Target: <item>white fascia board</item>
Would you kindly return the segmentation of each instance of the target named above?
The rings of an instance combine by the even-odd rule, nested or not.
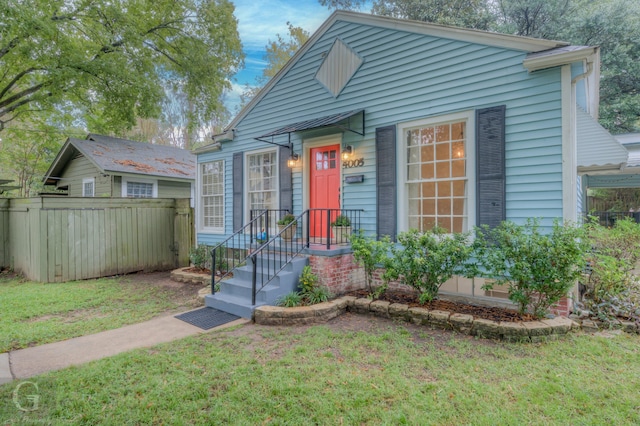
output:
[[[571,51],[545,56],[541,56],[523,60],[523,66],[530,72],[554,67],[581,61],[586,60],[596,53],[598,48],[590,46],[585,46],[584,48]]]

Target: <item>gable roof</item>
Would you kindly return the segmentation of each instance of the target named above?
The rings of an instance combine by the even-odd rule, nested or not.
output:
[[[226,128],[226,132],[221,136],[228,137],[228,131],[234,128],[295,64],[336,22],[341,21],[427,35],[432,36],[518,50],[529,53],[545,51],[569,45],[565,42],[532,38],[442,25],[355,12],[338,10],[331,15],[285,65],[252,99],[234,118]],[[214,143],[198,149],[199,153],[207,151],[209,147],[217,147],[217,143],[228,139],[214,137]]]
[[[85,140],[69,138],[61,149],[44,177],[45,184],[54,184],[66,166],[78,153],[83,155],[103,173],[122,174],[130,174],[160,177],[171,180],[194,180],[196,169],[196,157],[187,150],[170,146],[151,144],[95,134],[89,134]]]

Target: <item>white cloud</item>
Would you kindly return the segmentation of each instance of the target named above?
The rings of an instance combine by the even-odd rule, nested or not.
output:
[[[287,22],[313,33],[331,13],[330,10],[320,5],[317,0],[307,0],[289,1],[279,0],[264,2],[258,2],[254,0],[236,0],[234,3],[236,7],[235,15],[238,20],[240,37],[245,50],[264,50],[264,46],[271,40],[275,40],[277,33],[285,37],[288,33]]]

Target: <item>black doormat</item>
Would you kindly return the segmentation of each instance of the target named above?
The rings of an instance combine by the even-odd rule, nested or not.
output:
[[[240,317],[235,315],[212,308],[206,307],[174,316],[176,318],[198,327],[204,330],[208,330],[223,324],[239,319]]]

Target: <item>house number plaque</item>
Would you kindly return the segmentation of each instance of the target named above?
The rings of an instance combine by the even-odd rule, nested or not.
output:
[[[347,160],[343,161],[343,168],[350,168],[363,167],[365,163],[363,158],[358,158],[360,159]]]

